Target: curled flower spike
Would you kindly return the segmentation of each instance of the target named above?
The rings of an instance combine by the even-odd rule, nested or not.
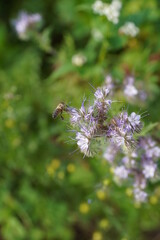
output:
[[[119,182],[125,182],[129,180],[128,182],[132,182],[133,190],[133,194],[136,202],[146,202],[148,194],[146,193],[147,182],[156,178],[157,172],[157,160],[160,156],[160,149],[155,141],[150,137],[138,137],[137,133],[140,133],[143,126],[140,115],[133,112],[129,115],[127,111],[122,111],[118,114],[111,113],[113,107],[112,102],[117,103],[109,98],[109,89],[105,86],[95,89],[93,104],[89,106],[85,106],[85,99],[79,109],[66,105],[65,111],[70,115],[70,123],[76,133],[75,139],[78,147],[85,157],[93,157],[96,153],[104,152],[103,157],[106,159],[113,169],[114,179]],[[134,80],[130,77],[130,85]]]

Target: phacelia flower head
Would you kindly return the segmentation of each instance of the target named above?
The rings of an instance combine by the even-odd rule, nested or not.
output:
[[[90,157],[88,156],[92,156],[90,149],[90,141],[88,137],[84,135],[86,134],[79,132],[77,132],[76,136],[77,144],[79,147],[82,153],[83,153],[87,156]]]
[[[12,21],[14,27],[19,37],[20,38],[24,40],[27,40],[29,36],[28,35],[28,31],[29,31],[36,28],[37,24],[41,22],[42,18],[40,14],[39,13],[31,14],[26,13],[28,12],[23,11],[19,13],[18,18]]]
[[[115,168],[114,171],[114,175],[120,179],[124,179],[128,178],[129,171],[128,170],[125,166],[119,166]]]
[[[150,137],[141,137],[140,134],[143,126],[142,121],[142,117],[134,112],[128,113],[127,111],[121,110],[116,115],[113,106],[113,102],[110,98],[110,90],[105,86],[95,89],[93,104],[92,102],[88,107],[85,100],[82,103],[81,107],[78,109],[67,105],[65,110],[70,116],[70,122],[74,132],[76,132],[75,136],[75,140],[81,153],[88,157],[91,157],[98,153],[103,152],[103,156],[111,166],[113,170],[114,179],[124,183],[128,181],[133,187],[133,194],[136,202],[145,202],[148,195],[146,191],[147,183],[148,181],[156,179],[158,167],[157,166],[157,161],[160,156],[160,149],[155,141]],[[133,77],[128,79],[128,84],[133,85],[134,81]]]
[[[135,188],[133,192],[134,193],[135,201],[139,203],[144,202],[146,202],[147,198],[147,193],[142,190],[138,188]]]

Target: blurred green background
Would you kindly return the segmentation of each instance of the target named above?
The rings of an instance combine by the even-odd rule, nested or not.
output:
[[[59,118],[52,120],[52,113],[59,102],[63,101],[79,108],[84,96],[92,98],[92,89],[89,83],[95,87],[103,85],[106,74],[111,74],[121,85],[126,73],[133,74],[137,80],[141,80],[148,96],[143,104],[130,104],[130,110],[137,110],[141,108],[148,111],[150,115],[146,120],[146,124],[158,122],[160,114],[159,88],[160,82],[160,0],[123,0],[119,23],[115,25],[102,16],[93,13],[92,8],[93,0],[13,0],[0,0],[0,7],[0,112],[0,164],[0,240],[7,240],[143,240],[160,240],[160,187],[159,182],[150,184],[149,188],[152,195],[147,203],[140,205],[134,203],[130,187],[118,186],[112,181],[112,170],[101,156],[94,158],[84,158],[79,152],[71,153],[77,148],[75,143],[68,142],[69,138],[67,115],[63,121]],[[11,23],[22,9],[30,13],[41,13],[43,20],[38,37],[23,41],[19,39]],[[141,29],[137,37],[133,38],[119,34],[118,29],[127,21],[132,21]],[[80,52],[88,59],[82,67],[78,67],[72,64],[72,56]],[[93,36],[93,28],[101,31],[103,38],[97,41]],[[159,139],[160,135],[160,125],[153,129],[152,134]],[[125,99],[118,92],[116,98]]]

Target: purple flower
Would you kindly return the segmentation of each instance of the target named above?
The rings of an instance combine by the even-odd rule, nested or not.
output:
[[[108,162],[112,163],[114,160],[116,156],[118,151],[119,151],[119,147],[118,149],[117,145],[111,143],[111,144],[108,145],[103,155],[103,156]]]
[[[108,95],[109,94],[109,90],[105,87],[101,88],[98,88],[95,93],[94,96],[95,96],[97,100],[106,98]]]
[[[129,173],[125,166],[119,166],[115,168],[114,171],[114,175],[120,179],[126,179],[127,178]]]
[[[126,85],[124,89],[124,94],[128,97],[134,97],[138,94],[138,90],[134,87],[136,86],[130,85]]]
[[[74,108],[68,108],[68,112],[69,112],[71,117],[70,120],[70,121],[73,126],[79,124],[80,119],[81,121],[81,116],[78,110]]]
[[[129,121],[132,126],[134,127],[140,124],[140,117],[141,119],[140,115],[138,115],[134,112],[132,112],[130,116],[128,118]]]
[[[143,164],[143,171],[142,171],[146,179],[147,178],[153,178],[154,177],[157,166],[155,163],[151,162],[152,163],[147,163]]]
[[[136,202],[141,203],[141,202],[145,202],[147,198],[147,193],[138,188],[135,188],[134,191],[133,191]]]
[[[42,19],[41,15],[37,13],[33,14],[29,14],[23,11],[19,13],[18,18],[12,21],[13,24],[17,33],[20,38],[26,40],[28,37],[28,31],[30,28],[34,28],[36,24],[40,22]]]

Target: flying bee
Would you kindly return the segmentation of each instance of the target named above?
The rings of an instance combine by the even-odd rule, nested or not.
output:
[[[63,121],[64,119],[62,115],[63,111],[67,111],[66,110],[67,105],[63,102],[59,103],[52,115],[53,119],[55,119],[59,114],[61,118]]]

